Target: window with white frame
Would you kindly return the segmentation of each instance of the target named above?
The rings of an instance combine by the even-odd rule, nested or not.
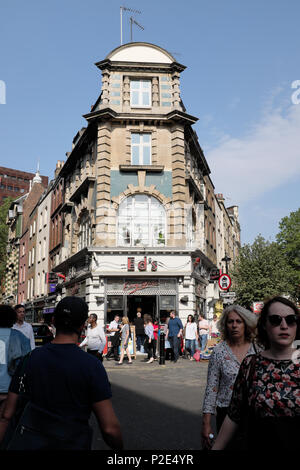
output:
[[[81,218],[79,223],[78,242],[78,250],[80,250],[87,246],[91,245],[92,243],[92,239],[91,226],[90,219],[88,215],[89,214],[84,214]]]
[[[164,246],[166,243],[166,214],[163,206],[155,197],[140,194],[139,195],[131,196],[127,198],[120,204],[118,214],[118,246]]]
[[[130,80],[130,103],[131,107],[151,107],[151,80]]]
[[[131,133],[131,165],[151,165],[151,133]]]

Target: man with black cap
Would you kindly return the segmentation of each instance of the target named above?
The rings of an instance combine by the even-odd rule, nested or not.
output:
[[[47,431],[45,439],[48,449],[63,450],[67,449],[86,450],[91,449],[91,430],[88,424],[91,412],[95,414],[104,439],[108,446],[116,450],[121,450],[123,446],[120,425],[112,407],[110,386],[106,372],[102,364],[96,357],[87,354],[77,346],[78,340],[88,316],[88,307],[85,301],[78,297],[66,297],[58,303],[54,312],[54,322],[56,329],[56,337],[52,342],[32,351],[26,365],[26,376],[30,401],[36,413],[36,407],[44,412],[49,413],[54,421],[53,429],[55,430],[55,417],[61,424],[57,426],[60,436],[54,434],[49,437],[50,431],[50,426],[46,426]],[[0,425],[0,443],[2,439],[8,424],[15,412],[19,393],[20,378],[17,373],[11,383],[6,405]],[[29,449],[34,450],[45,449],[41,443],[42,436],[40,430],[34,435],[23,429],[23,434],[18,436],[18,442],[12,441],[10,450]],[[60,437],[64,431],[63,441]]]

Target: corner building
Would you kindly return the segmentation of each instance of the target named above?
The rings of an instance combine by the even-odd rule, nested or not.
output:
[[[62,286],[62,295],[80,295],[87,301],[91,312],[95,312],[105,324],[116,314],[127,315],[131,321],[135,316],[137,307],[159,319],[165,318],[171,309],[176,309],[182,321],[191,313],[207,312],[206,295],[210,270],[217,268],[215,239],[212,234],[209,245],[205,239],[207,232],[214,233],[213,219],[204,215],[209,208],[206,199],[206,183],[210,170],[192,126],[198,119],[187,113],[180,96],[180,74],[186,68],[177,62],[166,50],[148,43],[130,43],[114,49],[103,61],[95,63],[102,73],[102,92],[90,112],[84,116],[88,123],[74,138],[71,152],[67,153],[67,159],[57,176],[64,186],[63,199],[60,210],[62,217],[62,240],[59,250],[52,259],[52,270],[64,274],[66,279]]]

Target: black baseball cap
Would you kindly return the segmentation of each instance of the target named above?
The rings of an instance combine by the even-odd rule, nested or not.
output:
[[[57,326],[62,326],[65,328],[77,328],[85,322],[88,317],[88,306],[86,302],[82,298],[73,296],[69,296],[62,299],[57,305],[54,311],[55,322]]]

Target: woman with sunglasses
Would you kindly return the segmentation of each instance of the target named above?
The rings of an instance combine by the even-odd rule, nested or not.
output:
[[[299,310],[294,303],[285,298],[277,296],[266,302],[262,310],[258,323],[258,341],[264,346],[264,350],[253,356],[245,357],[235,383],[230,405],[227,414],[212,450],[220,450],[226,447],[239,426],[246,425],[247,447],[251,449],[268,451],[276,449],[285,449],[296,450],[299,442],[300,414],[300,358],[295,346],[300,338]]]

